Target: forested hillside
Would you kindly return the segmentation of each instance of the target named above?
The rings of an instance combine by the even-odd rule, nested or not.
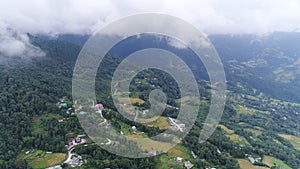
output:
[[[300,108],[299,97],[295,91],[298,91],[298,87],[292,88],[288,84],[297,84],[296,78],[289,82],[289,77],[281,76],[276,79],[275,75],[263,74],[261,70],[269,69],[268,65],[275,65],[270,63],[261,67],[257,66],[253,67],[252,63],[265,63],[265,61],[250,62],[251,60],[264,57],[267,61],[269,55],[273,55],[271,47],[260,46],[254,41],[251,48],[236,47],[239,51],[235,52],[234,47],[220,48],[233,43],[226,43],[228,36],[221,40],[216,37],[213,41],[224,63],[228,80],[227,103],[220,125],[209,140],[203,144],[198,144],[198,138],[207,114],[210,103],[211,86],[207,81],[207,75],[202,64],[193,65],[195,59],[189,51],[184,51],[168,46],[165,41],[150,41],[152,44],[141,44],[133,50],[137,50],[148,45],[153,47],[162,46],[167,49],[180,52],[185,62],[193,67],[193,71],[197,76],[201,98],[201,104],[199,114],[196,122],[189,134],[175,147],[169,151],[153,157],[140,159],[134,159],[119,157],[108,152],[95,144],[88,137],[85,144],[76,146],[74,152],[82,157],[84,162],[80,168],[184,168],[184,162],[179,162],[175,159],[180,156],[186,161],[190,161],[194,168],[214,168],[223,169],[245,168],[245,163],[253,167],[279,168],[285,166],[298,169],[300,165],[299,132]],[[1,90],[0,99],[0,168],[43,168],[40,161],[49,157],[45,155],[35,156],[26,154],[27,151],[42,152],[50,152],[56,155],[63,153],[67,154],[66,146],[72,138],[85,133],[74,114],[72,97],[71,92],[71,81],[73,68],[81,47],[75,44],[82,44],[81,40],[68,39],[69,35],[60,40],[41,38],[29,35],[32,43],[40,48],[46,53],[45,57],[35,58],[32,62],[13,67],[0,66],[0,86]],[[126,46],[121,45],[111,51],[117,53],[124,52],[121,58],[114,54],[106,56],[104,60],[105,69],[99,69],[96,86],[97,101],[104,105],[103,115],[112,127],[126,135],[145,138],[163,132],[170,126],[167,119],[177,117],[178,111],[173,107],[179,107],[180,92],[173,78],[165,73],[155,69],[149,69],[138,74],[131,84],[131,94],[135,107],[141,111],[149,108],[148,96],[151,90],[160,88],[168,95],[168,105],[161,118],[153,124],[144,125],[129,121],[118,113],[110,97],[110,79],[114,70],[124,57],[133,51],[125,50]],[[252,47],[256,49],[257,53],[254,58],[248,57],[236,59],[246,51],[253,51]],[[67,107],[60,107],[56,105],[62,97]],[[138,132],[146,133],[139,135],[132,130],[131,126],[136,126]],[[149,43],[149,36],[141,39]],[[283,70],[288,70],[287,65],[281,65]],[[289,53],[283,53],[286,57],[292,55]],[[61,166],[68,168],[67,163]],[[255,160],[252,165],[250,158]],[[134,46],[134,41],[129,44]],[[73,40],[77,43],[69,43]]]

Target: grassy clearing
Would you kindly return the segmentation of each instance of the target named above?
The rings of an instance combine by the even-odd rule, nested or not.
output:
[[[277,144],[282,145],[282,143],[276,139],[273,139],[273,141]]]
[[[42,120],[43,119],[47,120],[46,119],[58,118],[57,119],[62,117],[57,114],[45,114],[34,118],[33,123],[32,121],[33,130],[32,130],[34,134],[44,134],[47,132],[43,129]]]
[[[171,143],[156,141],[149,138],[142,138],[136,139],[132,137],[127,137],[128,139],[136,142],[141,150],[148,151],[154,150],[163,152],[167,152],[168,150],[172,148],[173,145]]]
[[[259,98],[256,97],[251,95],[245,95],[246,98],[251,100],[258,101],[259,101]]]
[[[118,98],[118,101],[124,103],[131,104],[129,103],[134,103],[143,104],[145,101],[139,98],[129,98],[131,99],[125,98]]]
[[[241,145],[249,145],[249,142],[243,137],[237,134],[234,134],[234,130],[229,129],[225,126],[224,125],[220,125],[218,126],[228,134],[224,134],[228,137],[229,137],[230,140],[237,143]]]
[[[263,128],[258,126],[254,126],[255,129],[262,131],[265,130]]]
[[[241,105],[238,105],[234,106],[234,108],[239,116],[241,114],[246,114],[251,115],[255,114],[258,110],[250,108],[247,108]]]
[[[263,161],[263,163],[269,166],[270,167],[275,166],[279,167],[283,169],[293,169],[287,165],[282,161],[274,158],[275,157],[268,156],[264,156]]]
[[[186,96],[181,98],[175,100],[175,101],[177,104],[181,104],[181,100],[182,102],[183,103],[184,103],[190,99],[190,97]]]
[[[289,104],[293,106],[300,106],[300,104],[299,103],[289,102],[285,101],[272,98],[270,98],[272,104],[276,104],[281,103],[285,105],[288,105]]]
[[[163,130],[165,129],[169,129],[171,127],[169,123],[168,124],[168,119],[167,117],[163,117],[161,116],[159,117],[155,120],[149,123],[144,124],[147,126],[154,127],[158,127],[158,128]]]
[[[224,125],[220,125],[218,126],[228,134],[234,134],[234,130],[229,129],[225,126]]]
[[[168,156],[173,157],[181,157],[185,159],[190,159],[191,157],[190,158],[190,153],[188,149],[185,147],[179,144],[177,145],[168,151]]]
[[[24,153],[26,152],[24,149],[18,157],[20,159],[25,159],[32,168],[37,169],[47,168],[48,167],[60,164],[66,159],[66,154],[62,153],[56,153],[48,154],[44,151],[40,150],[36,150],[32,153],[27,155]]]
[[[159,161],[156,167],[154,168],[163,169],[168,169],[173,167],[174,168],[180,168],[184,169],[184,163],[180,163],[175,161],[176,157],[181,157],[185,160],[183,161],[188,160],[193,161],[193,160],[190,156],[190,151],[185,147],[180,144],[178,144],[167,152],[167,154],[164,154],[159,157]]]
[[[230,134],[232,135],[229,135],[230,140],[237,143],[241,145],[249,145],[250,143],[243,137],[239,135],[235,134]]]
[[[192,102],[199,103],[199,99],[198,98],[194,98],[189,96],[186,96],[175,100],[176,103],[180,105],[182,103],[183,104],[188,102]],[[201,99],[200,101],[200,105],[201,104],[207,105],[208,104],[207,101]]]
[[[49,167],[52,166],[59,164],[60,164],[65,160],[66,156],[66,154],[62,153],[53,153],[55,154],[50,154],[45,156],[41,158],[39,158],[29,162],[29,164],[32,168],[36,169]]]
[[[176,162],[175,159],[176,158],[171,158],[167,155],[163,154],[165,155],[161,155],[159,158],[159,161],[156,166],[155,168],[160,169],[164,169],[177,168],[184,169],[183,163]]]
[[[256,137],[262,134],[262,131],[254,129],[245,129],[248,131],[254,134]]]
[[[280,136],[287,140],[293,145],[295,149],[300,150],[300,138],[292,135],[280,134],[278,135]]]
[[[238,163],[239,163],[241,169],[267,169],[269,168],[258,166],[256,166],[250,163],[248,160],[244,159],[238,159]]]
[[[128,136],[126,137],[137,138],[148,138],[144,136],[145,135],[133,134],[129,134],[125,136]]]

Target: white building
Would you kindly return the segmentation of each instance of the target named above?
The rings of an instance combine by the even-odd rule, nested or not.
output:
[[[176,157],[176,162],[178,162],[182,163],[183,159],[182,157]]]

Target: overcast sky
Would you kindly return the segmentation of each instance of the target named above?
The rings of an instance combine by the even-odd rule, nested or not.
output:
[[[59,33],[78,33],[82,34],[91,33],[105,24],[122,17],[133,14],[147,12],[155,12],[164,13],[176,16],[186,20],[193,24],[207,34],[218,33],[266,33],[276,31],[298,31],[300,27],[300,0],[189,0],[113,0],[38,0],[0,0],[0,26],[12,28],[21,32],[58,34]]]

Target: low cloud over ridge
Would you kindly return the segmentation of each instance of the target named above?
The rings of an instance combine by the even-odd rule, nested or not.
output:
[[[9,28],[3,24],[0,24],[0,64],[6,64],[9,62],[13,62],[18,60],[23,62],[30,61],[32,58],[37,57],[45,56],[45,53],[39,48],[31,44],[28,36],[26,33],[22,33],[15,30]]]
[[[71,33],[84,34],[89,34],[98,29],[102,26],[122,17],[138,13],[153,12],[169,14],[179,17],[188,21],[204,32],[210,34],[228,33],[232,34],[251,33],[261,34],[276,31],[297,31],[300,27],[300,1],[296,0],[288,0],[284,1],[280,0],[221,0],[190,0],[186,1],[174,0],[155,0],[151,1],[129,0],[69,0],[64,1],[56,0],[25,0],[0,1],[0,20],[9,26],[23,32],[53,34]]]

